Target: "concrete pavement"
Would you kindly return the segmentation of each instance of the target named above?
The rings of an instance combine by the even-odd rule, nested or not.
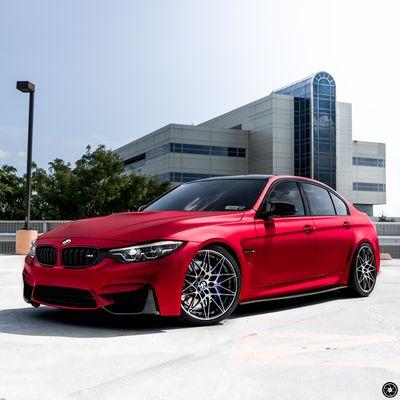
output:
[[[22,256],[0,256],[0,399],[13,400],[102,399],[241,399],[384,399],[381,389],[385,382],[392,381],[400,385],[400,260],[385,261],[375,291],[369,298],[361,299],[349,298],[342,292],[334,292],[292,300],[286,300],[243,306],[222,324],[213,327],[187,328],[174,319],[118,317],[96,313],[74,313],[43,307],[35,309],[23,302],[21,295],[22,285],[20,280]]]

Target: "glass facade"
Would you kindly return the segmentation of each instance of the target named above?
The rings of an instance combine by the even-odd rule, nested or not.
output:
[[[294,97],[294,174],[314,178],[336,189],[336,87],[333,77],[324,71],[313,76],[273,92],[274,93],[289,95]]]

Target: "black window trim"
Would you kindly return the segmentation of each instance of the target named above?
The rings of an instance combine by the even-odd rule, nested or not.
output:
[[[337,214],[336,208],[332,198],[332,194],[337,196],[345,204],[347,213],[346,216],[350,216],[351,214],[346,200],[338,193],[328,186],[325,185],[318,182],[297,178],[282,178],[275,181],[268,190],[263,199],[258,210],[257,210],[255,218],[257,219],[261,219],[260,215],[262,211],[264,206],[268,199],[268,197],[274,188],[278,183],[294,181],[296,182],[301,194],[302,199],[305,212],[305,216],[298,216],[294,215],[285,217],[286,218],[313,217],[321,217],[342,216]],[[319,187],[328,191],[335,213],[334,215],[311,215],[310,206],[309,200],[305,191],[302,184],[311,184]]]
[[[349,209],[346,201],[335,192],[328,190],[329,193],[336,213],[336,216],[346,216],[350,215]],[[346,210],[346,215],[339,215],[334,201],[333,200],[333,196],[335,196],[344,203]]]
[[[255,219],[263,219],[260,215],[265,205],[268,200],[268,198],[274,189],[278,184],[289,182],[295,182],[299,190],[304,209],[304,215],[296,215],[281,217],[284,218],[299,218],[310,217],[308,201],[306,199],[304,191],[300,184],[301,180],[296,178],[283,178],[275,181],[268,190],[263,199],[256,213]]]

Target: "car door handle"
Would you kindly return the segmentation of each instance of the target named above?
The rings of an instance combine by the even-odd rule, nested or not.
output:
[[[343,223],[343,227],[347,229],[350,229],[351,227],[351,226],[350,222],[346,221]]]
[[[313,232],[316,229],[313,226],[309,225],[305,225],[303,229],[305,233],[309,234]]]

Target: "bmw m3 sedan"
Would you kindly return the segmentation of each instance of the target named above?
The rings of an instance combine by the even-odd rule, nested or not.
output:
[[[303,295],[346,287],[356,296],[368,297],[374,288],[380,265],[378,240],[375,228],[366,214],[360,212],[330,187],[311,179],[291,176],[246,175],[242,176],[217,177],[184,183],[135,212],[127,212],[70,222],[42,235],[33,243],[25,261],[23,276],[25,301],[36,307],[41,305],[80,310],[103,309],[112,314],[155,314],[181,317],[192,324],[205,325],[217,323],[230,315],[238,304]]]

